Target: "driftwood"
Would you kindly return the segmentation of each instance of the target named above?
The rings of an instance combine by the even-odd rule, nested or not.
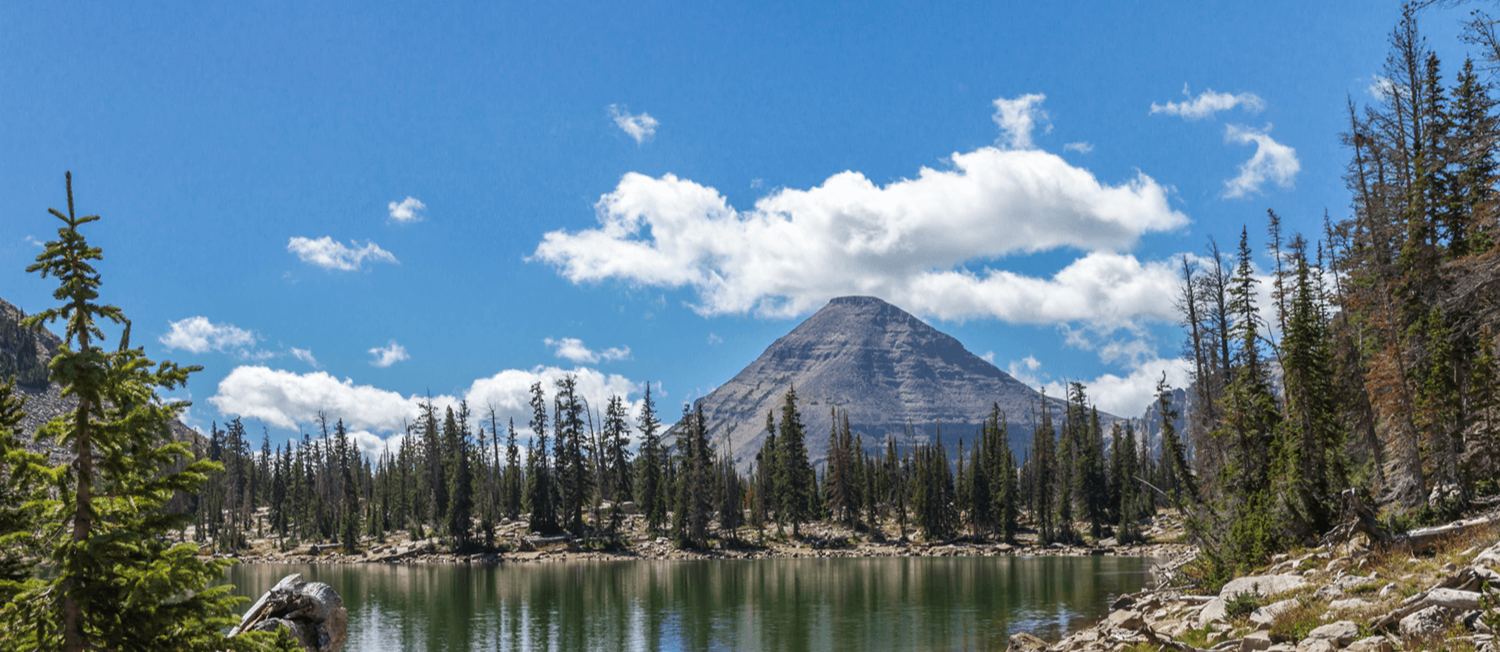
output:
[[[247,611],[240,624],[230,631],[230,636],[253,631],[275,631],[283,627],[307,652],[339,652],[346,642],[348,617],[340,596],[328,585],[320,582],[306,583],[299,573],[286,576],[265,594]]]
[[[1362,499],[1356,490],[1348,489],[1341,493],[1341,512],[1338,525],[1322,538],[1323,546],[1330,546],[1347,542],[1356,534],[1365,534],[1373,542],[1383,546],[1406,546],[1414,553],[1430,550],[1450,538],[1480,529],[1500,525],[1500,513],[1474,519],[1462,520],[1440,526],[1416,529],[1399,533],[1387,532],[1380,524],[1374,512]]]

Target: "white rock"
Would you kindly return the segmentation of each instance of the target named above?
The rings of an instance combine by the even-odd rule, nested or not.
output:
[[[1358,634],[1358,627],[1355,623],[1348,621],[1341,621],[1318,627],[1309,632],[1307,639],[1322,639],[1332,641],[1339,647],[1345,646],[1352,642]]]
[[[1263,606],[1252,612],[1249,618],[1253,623],[1260,624],[1268,624],[1274,621],[1275,617],[1297,606],[1298,602],[1296,599],[1290,599],[1277,602]]]
[[[1398,630],[1402,636],[1410,638],[1433,636],[1446,630],[1448,625],[1448,612],[1441,606],[1432,606],[1411,614],[1400,620],[1398,626]]]

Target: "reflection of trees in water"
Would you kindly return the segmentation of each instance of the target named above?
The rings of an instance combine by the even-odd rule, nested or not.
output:
[[[1144,560],[1121,558],[996,558],[890,558],[811,560],[581,562],[473,567],[459,565],[245,566],[231,570],[243,594],[257,596],[287,573],[302,572],[309,580],[329,582],[344,598],[351,615],[350,652],[378,649],[439,650],[498,649],[531,650],[730,649],[760,650],[981,648],[1000,645],[1017,630],[1054,638],[1071,625],[1104,614],[1110,597],[1137,589],[1144,583]]]

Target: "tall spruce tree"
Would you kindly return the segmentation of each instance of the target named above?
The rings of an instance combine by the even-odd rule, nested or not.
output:
[[[27,329],[60,320],[64,323],[64,340],[50,364],[50,379],[78,402],[75,410],[43,424],[37,435],[71,452],[74,460],[52,467],[39,455],[10,450],[6,461],[17,465],[7,480],[50,484],[50,494],[32,502],[45,553],[31,577],[4,586],[13,598],[0,607],[0,641],[31,649],[79,652],[89,649],[162,650],[267,650],[275,645],[271,636],[226,638],[224,631],[236,622],[231,586],[208,587],[221,580],[230,561],[198,559],[193,543],[169,544],[169,532],[186,524],[191,516],[165,511],[167,500],[177,492],[195,492],[217,465],[203,460],[193,461],[190,446],[171,437],[170,424],[188,404],[164,400],[158,391],[180,389],[198,367],[180,367],[170,362],[152,363],[141,348],[130,346],[130,323],[120,309],[99,301],[100,276],[92,262],[102,259],[101,249],[90,246],[78,228],[100,218],[75,216],[70,173],[67,179],[68,212],[49,211],[64,223],[28,271],[58,279],[53,297],[62,303],[23,321]],[[103,347],[105,321],[120,326],[118,347],[112,351]],[[281,645],[292,645],[283,634]]]
[[[792,524],[793,537],[800,537],[800,524],[809,520],[815,484],[812,469],[808,462],[804,428],[797,403],[795,386],[789,388],[784,398],[777,442],[777,478],[776,483],[778,510],[778,524],[782,519]]]

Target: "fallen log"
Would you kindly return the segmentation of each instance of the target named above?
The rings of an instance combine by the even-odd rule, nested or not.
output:
[[[1347,542],[1356,534],[1364,534],[1373,542],[1382,546],[1406,546],[1414,553],[1424,552],[1438,546],[1448,539],[1481,529],[1500,525],[1500,513],[1472,519],[1455,521],[1446,525],[1416,529],[1398,533],[1387,532],[1380,524],[1374,512],[1362,499],[1355,489],[1347,489],[1341,493],[1341,511],[1338,525],[1322,538],[1322,546],[1329,547]]]

